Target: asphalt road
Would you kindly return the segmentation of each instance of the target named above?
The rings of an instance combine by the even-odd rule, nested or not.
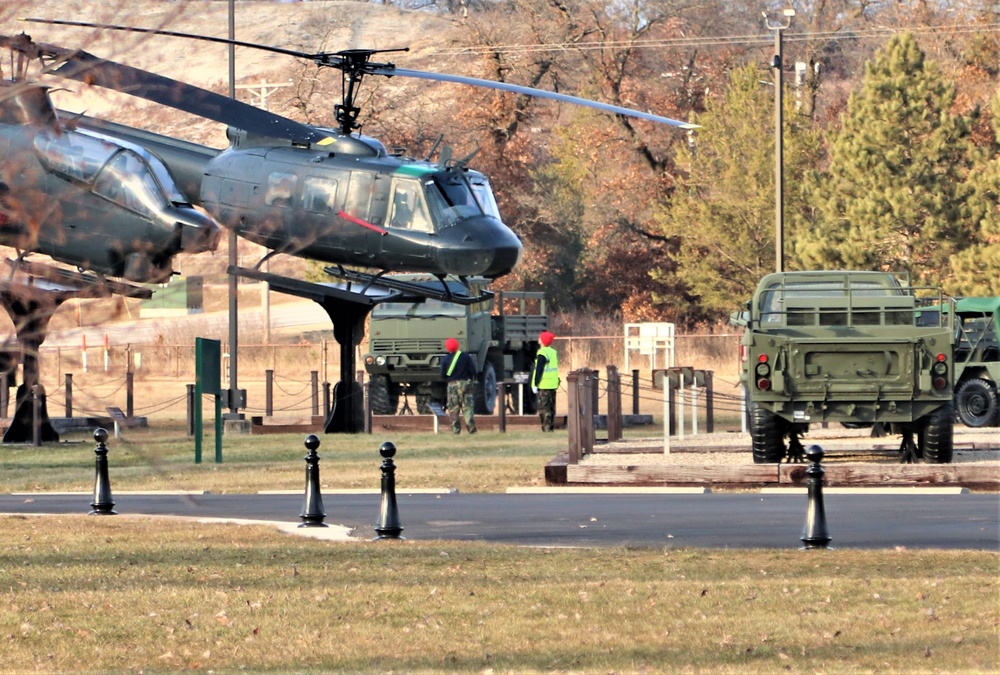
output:
[[[399,494],[396,514],[406,539],[480,541],[539,546],[605,546],[743,548],[800,548],[808,502],[805,494],[779,495],[754,493],[726,494]],[[825,494],[824,501],[827,527],[834,548],[915,548],[1000,550],[1000,494],[913,495]],[[259,520],[298,524],[305,505],[304,495],[214,495],[122,494],[113,496],[117,513]],[[325,524],[351,527],[353,538],[370,539],[375,536],[374,526],[380,517],[380,494],[323,494]],[[0,513],[49,514],[88,513],[93,495],[0,495]]]

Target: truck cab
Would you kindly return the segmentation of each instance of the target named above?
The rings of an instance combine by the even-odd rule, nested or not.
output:
[[[368,374],[371,409],[376,414],[395,414],[399,409],[401,399],[405,398],[404,410],[412,394],[418,413],[432,413],[432,404],[444,405],[446,398],[446,382],[440,375],[441,362],[445,355],[444,341],[450,337],[457,338],[461,350],[472,355],[477,363],[476,414],[495,413],[499,383],[504,382],[514,412],[534,412],[534,401],[528,385],[528,374],[538,348],[537,335],[548,327],[544,293],[498,291],[491,295],[487,292],[488,278],[467,279],[468,289],[459,280],[449,281],[454,291],[488,297],[472,304],[460,304],[432,298],[418,302],[381,303],[372,310],[368,332],[368,350],[363,359]],[[417,281],[426,280],[418,275],[393,275],[400,279]]]

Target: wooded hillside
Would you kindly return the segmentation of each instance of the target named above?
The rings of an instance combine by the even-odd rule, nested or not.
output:
[[[701,124],[692,132],[511,94],[399,78],[369,80],[362,99],[363,132],[423,157],[442,133],[458,158],[478,150],[472,165],[490,175],[506,221],[525,240],[525,262],[502,286],[548,291],[559,308],[630,320],[670,320],[689,325],[718,321],[748,297],[759,276],[775,269],[774,140],[774,38],[760,11],[777,9],[769,23],[782,21],[781,6],[742,0],[629,0],[625,2],[538,0],[364,3],[336,2],[236,2],[237,38],[310,51],[411,46],[411,52],[384,56],[403,67],[495,79],[577,95]],[[1000,171],[995,120],[999,120],[1000,9],[990,0],[879,3],[868,0],[794,2],[796,13],[783,32],[785,257],[788,268],[837,267],[907,271],[916,279],[957,294],[1000,294]],[[7,34],[25,30],[36,39],[88,51],[225,91],[226,47],[166,38],[129,38],[15,22],[12,17],[30,15],[146,26],[225,36],[227,2],[138,2],[105,4],[44,1],[0,8]],[[329,126],[341,86],[339,73],[275,55],[253,56],[242,47],[237,54],[237,81],[289,83],[269,96],[268,108],[298,119]],[[212,125],[118,101],[101,114],[143,118],[146,127],[218,145],[225,137]]]

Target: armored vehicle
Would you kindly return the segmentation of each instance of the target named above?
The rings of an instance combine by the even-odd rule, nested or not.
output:
[[[754,462],[769,463],[802,458],[801,437],[812,423],[840,422],[850,426],[881,426],[902,435],[901,451],[904,462],[922,457],[928,463],[950,463],[953,452],[953,364],[954,314],[936,309],[949,304],[937,290],[911,287],[907,277],[881,272],[835,271],[806,271],[769,274],[761,280],[745,312],[734,314],[732,322],[746,327],[741,343],[742,381],[747,400]]]
[[[958,336],[954,351],[955,369],[955,406],[959,417],[964,424],[971,427],[1000,426],[1000,393],[997,388],[1000,381],[1000,297],[972,297],[956,300],[956,309]]]
[[[474,304],[464,305],[433,299],[420,302],[379,303],[371,312],[368,336],[368,352],[363,358],[370,382],[369,391],[372,412],[376,414],[396,414],[403,396],[405,412],[412,394],[418,413],[430,413],[434,404],[444,405],[446,398],[446,382],[440,376],[440,364],[445,354],[444,341],[451,336],[458,340],[462,351],[472,354],[477,363],[478,375],[475,397],[477,414],[494,414],[496,407],[498,381],[504,381],[511,410],[516,413],[532,413],[536,411],[535,397],[528,384],[530,370],[538,348],[538,335],[548,327],[544,293],[497,291],[491,298]],[[476,295],[489,284],[487,279],[470,279],[468,291]],[[397,278],[416,279],[411,276],[397,275]]]

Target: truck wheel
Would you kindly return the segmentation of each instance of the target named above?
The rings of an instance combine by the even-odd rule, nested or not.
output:
[[[398,409],[399,399],[399,392],[398,387],[393,387],[386,375],[373,375],[370,380],[369,387],[370,407],[373,414],[384,415],[394,415]]]
[[[923,431],[918,436],[919,450],[925,463],[951,463],[953,455],[953,439],[954,409],[949,403],[924,417]]]
[[[995,385],[987,380],[980,378],[973,378],[959,385],[955,395],[956,407],[961,421],[967,426],[972,427],[995,426],[998,422],[998,400]]]
[[[475,397],[475,414],[490,415],[494,413],[497,395],[497,383],[495,370],[493,364],[487,361],[480,376],[479,380],[476,384]]]
[[[783,419],[764,408],[754,405],[751,411],[750,429],[752,438],[752,450],[754,463],[779,463],[784,459],[786,452],[784,438],[786,426]]]

